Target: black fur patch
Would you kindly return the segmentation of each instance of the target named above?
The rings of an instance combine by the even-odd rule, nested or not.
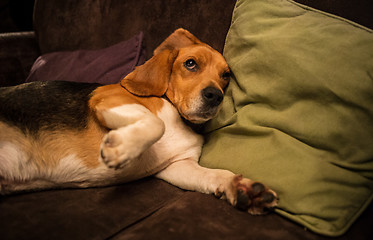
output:
[[[58,81],[50,82],[33,82],[11,87],[0,88],[0,120],[12,125],[14,125],[21,129],[24,133],[36,134],[41,130],[54,130],[63,128],[80,130],[87,127],[87,117],[89,113],[88,101],[93,90],[101,85],[95,84]]]

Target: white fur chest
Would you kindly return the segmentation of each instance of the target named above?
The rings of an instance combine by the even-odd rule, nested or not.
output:
[[[189,159],[194,159],[198,161],[200,155],[203,142],[203,138],[199,135],[194,132],[191,128],[185,125],[176,109],[172,104],[165,100],[164,99],[164,104],[161,110],[156,115],[164,122],[165,126],[165,132],[161,139],[154,144],[150,149],[153,154],[155,154],[157,161],[163,161],[167,162],[167,165],[175,161]]]

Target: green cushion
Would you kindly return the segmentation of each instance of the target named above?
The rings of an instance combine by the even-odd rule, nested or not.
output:
[[[330,236],[342,235],[369,204],[373,197],[373,31],[342,18],[316,10],[289,0],[237,0],[230,29],[227,36],[224,54],[230,66],[234,76],[227,90],[222,109],[217,118],[209,122],[206,127],[206,141],[200,161],[201,165],[212,168],[224,168],[262,182],[268,185],[278,193],[280,200],[276,212],[293,220],[318,233]]]

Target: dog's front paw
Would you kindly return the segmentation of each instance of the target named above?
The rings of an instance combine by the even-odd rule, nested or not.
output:
[[[134,142],[129,139],[126,141],[120,132],[115,130],[111,130],[103,139],[101,145],[101,158],[104,164],[108,167],[117,169],[121,168],[133,159],[137,158],[142,152],[142,148]]]
[[[233,186],[236,190],[237,197],[236,198],[236,207],[241,210],[247,211],[251,214],[255,215],[259,215],[267,213],[277,205],[278,198],[276,193],[270,189],[266,186],[259,182],[252,181],[243,177],[239,175],[234,178],[233,182]]]
[[[259,182],[256,182],[246,178],[244,178],[240,175],[236,175],[233,179],[230,187],[228,191],[225,196],[229,202],[237,208],[241,210],[246,211],[253,215],[261,215],[267,213],[271,210],[277,205],[278,199],[277,194],[266,186]]]

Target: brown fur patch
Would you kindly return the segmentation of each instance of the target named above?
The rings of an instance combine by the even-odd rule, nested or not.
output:
[[[92,111],[96,116],[98,121],[106,127],[105,121],[102,115],[102,111],[112,108],[120,106],[126,104],[139,104],[144,106],[149,109],[152,113],[156,114],[162,108],[163,104],[163,100],[158,97],[139,97],[134,95],[129,92],[119,84],[114,84],[100,87],[95,90],[89,102],[89,106]]]
[[[99,164],[99,151],[101,140],[105,133],[105,130],[96,123],[95,123],[93,118],[90,118],[88,124],[88,128],[82,131],[66,130],[62,129],[58,131],[47,131],[41,132],[38,136],[24,135],[20,130],[0,122],[0,130],[2,133],[0,137],[0,141],[3,141],[11,143],[20,148],[21,151],[24,152],[26,158],[34,162],[40,169],[44,169],[56,167],[61,159],[70,155],[74,155],[81,160],[83,164],[90,168],[96,168]]]

